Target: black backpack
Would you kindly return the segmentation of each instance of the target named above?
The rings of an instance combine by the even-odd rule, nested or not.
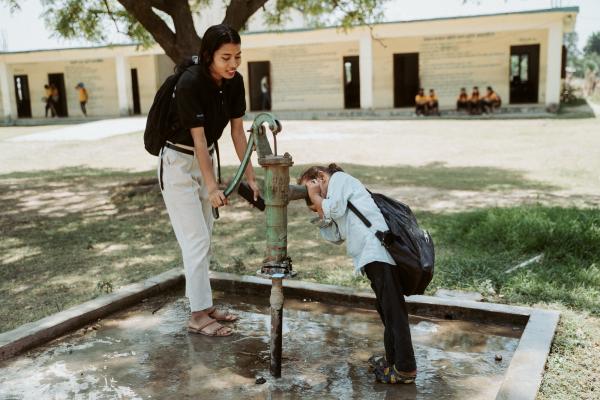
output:
[[[433,278],[435,255],[433,240],[427,231],[420,228],[414,215],[409,207],[405,204],[378,193],[371,193],[372,198],[382,214],[388,227],[388,231],[382,232],[378,230],[375,234],[382,244],[388,251],[400,269],[402,277],[402,282],[405,295],[423,294],[426,288]],[[369,229],[373,224],[348,200],[348,208],[356,214]]]
[[[144,133],[144,141],[145,149],[151,154],[155,156],[159,155],[161,149],[165,144],[167,139],[174,133],[175,128],[171,115],[172,100],[174,96],[174,91],[177,83],[182,74],[188,68],[180,68],[172,75],[168,77],[158,90],[148,113],[146,127]]]

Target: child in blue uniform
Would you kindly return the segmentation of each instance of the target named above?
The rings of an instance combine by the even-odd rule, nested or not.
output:
[[[392,258],[376,237],[374,231],[379,230],[384,231],[388,230],[383,216],[367,190],[357,179],[344,172],[335,163],[328,166],[314,166],[306,170],[298,180],[298,184],[306,184],[310,201],[309,208],[321,216],[320,233],[324,239],[339,244],[345,241],[347,246],[347,254],[352,258],[355,271],[366,274],[376,295],[376,306],[385,327],[384,340],[386,354],[385,358],[371,357],[370,362],[374,368],[377,380],[384,383],[414,383],[416,376],[416,364],[411,339],[408,317],[404,299],[399,269]],[[369,229],[347,206],[349,200],[374,225]]]

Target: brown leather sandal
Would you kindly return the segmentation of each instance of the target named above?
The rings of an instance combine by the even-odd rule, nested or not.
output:
[[[209,319],[204,325],[194,326],[188,323],[188,332],[200,334],[211,337],[224,337],[231,336],[234,332],[228,327],[224,326],[220,324],[214,319]],[[217,328],[211,331],[206,331],[205,329],[210,326],[216,324],[219,326]],[[218,333],[224,329],[229,329],[228,333]]]
[[[228,310],[218,309],[218,308],[214,306],[209,309],[211,311],[207,311],[208,316],[216,320],[216,321],[225,322],[233,322],[238,320],[238,316],[229,312]]]

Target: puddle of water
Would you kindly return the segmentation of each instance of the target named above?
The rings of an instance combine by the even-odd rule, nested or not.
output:
[[[367,359],[373,354],[383,354],[383,328],[378,314],[374,311],[287,299],[284,310],[282,379],[272,379],[269,373],[269,341],[270,319],[268,299],[217,293],[218,303],[233,308],[241,317],[234,325],[236,333],[227,339],[188,334],[185,327],[189,313],[186,300],[177,293],[154,298],[99,322],[95,329],[80,330],[16,358],[0,364],[0,399],[163,399],[167,398],[272,399],[494,399],[521,333],[511,328],[458,321],[411,318],[411,328],[419,372],[416,385],[386,385],[375,383],[373,375],[368,372]],[[261,385],[255,383],[256,377],[264,377],[267,382]],[[495,361],[495,354],[502,354],[502,362]]]

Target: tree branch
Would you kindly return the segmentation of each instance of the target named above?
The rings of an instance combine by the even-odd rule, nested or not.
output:
[[[171,0],[172,9],[169,14],[172,18],[174,23],[177,46],[183,50],[185,58],[186,57],[199,54],[201,41],[195,29],[193,18],[188,0]]]
[[[173,17],[168,11],[172,11],[171,7],[165,6],[164,2],[155,0],[151,1],[121,0],[117,1],[151,34],[154,39],[164,50],[167,55],[177,64],[193,53],[193,49],[180,46],[178,42],[184,35],[177,36],[169,27],[152,9],[151,3],[153,3]],[[174,9],[181,5],[181,0],[177,0]],[[178,24],[174,17],[174,21],[176,28]],[[191,21],[191,13],[189,17]]]
[[[225,17],[223,23],[228,24],[236,30],[240,30],[251,16],[269,0],[232,0],[227,8]]]
[[[112,20],[115,26],[116,31],[119,33],[124,33],[120,31],[120,30],[117,22],[108,3],[108,0],[103,0],[105,6],[108,14],[109,16]]]
[[[171,10],[170,5],[171,4],[166,1],[162,0],[148,0],[151,6],[152,7],[157,9],[166,13],[169,13]]]

